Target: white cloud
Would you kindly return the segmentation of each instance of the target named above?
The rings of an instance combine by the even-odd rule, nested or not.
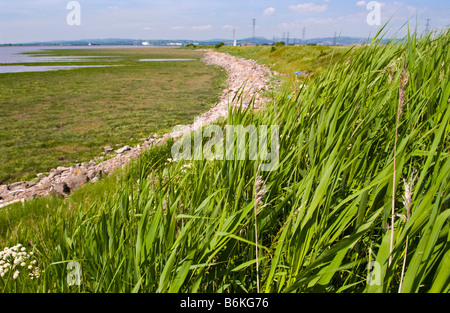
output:
[[[317,5],[311,2],[310,3],[298,4],[294,6],[289,6],[289,9],[300,12],[300,13],[313,12],[317,13],[326,11],[328,7],[329,6],[325,4],[323,5]]]
[[[117,6],[108,6],[107,9],[110,10],[117,10],[120,8]]]
[[[284,22],[284,23],[279,24],[278,27],[287,29],[288,28],[292,25],[289,23]]]
[[[356,1],[356,5],[360,7],[366,7],[366,6],[368,3],[367,1],[362,0],[357,2]],[[385,2],[375,1],[370,1],[369,3],[371,2],[377,2],[382,8],[386,6],[386,3]],[[404,3],[396,2],[394,0],[394,5],[402,4]]]
[[[212,28],[212,25],[202,25],[200,26],[193,26],[192,29],[195,30],[208,30]]]
[[[288,23],[285,22],[278,24],[278,28],[280,28],[284,30],[290,30],[302,27],[298,22],[292,22]]]
[[[276,10],[275,8],[271,7],[268,8],[263,11],[263,15],[265,16],[269,16],[274,14]]]
[[[151,30],[154,28],[150,27],[143,27],[144,30]]]
[[[223,24],[222,29],[232,29],[235,28],[231,25],[224,25]]]
[[[329,17],[327,18],[309,18],[304,21],[305,23],[312,24],[330,24],[336,22],[341,19],[340,17],[336,18],[333,18]]]
[[[171,26],[170,29],[175,30],[181,30],[185,28],[184,26]]]

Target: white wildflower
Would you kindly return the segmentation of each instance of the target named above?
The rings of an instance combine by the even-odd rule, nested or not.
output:
[[[33,255],[33,252],[27,253],[26,248],[19,244],[16,245],[11,247],[6,247],[2,250],[0,250],[0,276],[3,277],[11,270],[14,271],[12,278],[15,279],[20,275],[20,271],[16,268],[22,267],[25,271],[29,270],[30,279],[39,278],[41,272],[37,266],[33,266],[38,262],[34,259],[31,259]]]

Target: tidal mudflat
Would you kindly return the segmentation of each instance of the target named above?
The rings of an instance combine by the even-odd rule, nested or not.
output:
[[[31,51],[31,47],[21,47],[21,52],[26,54],[9,58],[8,66],[28,67],[24,60],[30,58],[40,63],[33,63],[33,67],[79,67],[71,70],[11,73],[0,74],[0,183],[32,179],[37,174],[58,166],[68,166],[78,162],[87,161],[102,154],[104,146],[136,145],[140,138],[147,138],[150,134],[168,132],[174,125],[190,123],[194,117],[208,110],[214,103],[218,102],[226,76],[224,70],[199,61],[204,52],[190,50],[153,48],[73,49],[62,49]],[[196,59],[188,62],[140,62],[141,59]],[[55,57],[59,63],[54,63]]]

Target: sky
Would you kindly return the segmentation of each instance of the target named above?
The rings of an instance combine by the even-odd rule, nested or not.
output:
[[[252,37],[253,31],[252,19],[256,19],[255,36],[269,38],[281,38],[289,32],[290,38],[303,38],[303,30],[306,39],[326,37],[333,37],[335,32],[341,36],[361,37],[366,38],[373,36],[387,20],[390,33],[402,38],[406,33],[408,26],[402,27],[408,20],[410,28],[424,32],[429,18],[429,29],[441,30],[450,25],[450,0],[403,0],[397,1],[385,0],[381,1],[347,0],[203,0],[57,0],[0,0],[0,44],[9,43],[22,43],[40,41],[110,38],[123,38],[147,40],[154,39],[173,39],[206,40],[219,38],[232,39],[234,28],[237,39]]]

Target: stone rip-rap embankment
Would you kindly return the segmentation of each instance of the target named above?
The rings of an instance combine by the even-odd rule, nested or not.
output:
[[[134,158],[138,157],[140,153],[155,144],[162,144],[170,137],[175,138],[181,136],[181,132],[172,132],[159,137],[155,134],[142,139],[142,143],[134,147],[125,146],[116,150],[110,147],[105,147],[104,155],[89,162],[77,164],[70,167],[58,167],[50,171],[48,175],[38,174],[36,181],[28,182],[18,182],[6,185],[0,185],[0,208],[15,202],[42,196],[55,195],[68,195],[74,190],[89,182],[94,182],[118,168],[124,166]],[[222,67],[227,71],[228,77],[225,88],[219,102],[207,112],[198,117],[201,119],[201,125],[205,125],[227,116],[229,105],[237,106],[248,103],[254,98],[255,108],[260,108],[268,99],[262,98],[262,91],[270,89],[269,82],[275,74],[269,68],[259,65],[254,61],[232,56],[228,54],[211,51],[207,51],[202,59],[205,63]],[[238,91],[243,97],[237,102],[232,101]],[[193,131],[199,123],[193,123],[188,126]],[[100,163],[95,162],[102,159],[108,159]]]

